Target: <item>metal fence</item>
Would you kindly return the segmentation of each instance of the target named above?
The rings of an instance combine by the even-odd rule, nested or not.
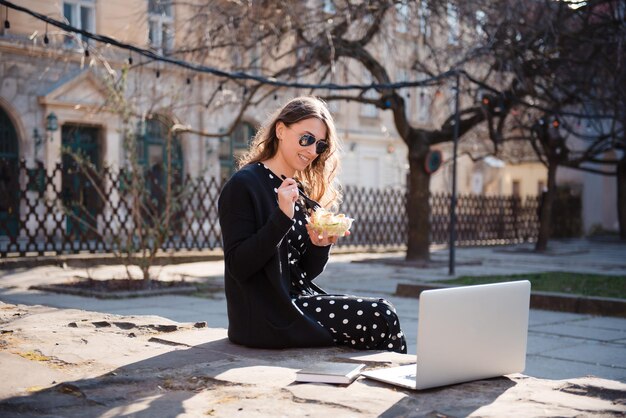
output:
[[[100,171],[95,184],[77,168],[65,168],[59,163],[50,173],[41,165],[29,167],[21,160],[4,183],[0,205],[0,257],[68,254],[86,252],[111,252],[115,241],[113,237],[128,233],[134,227],[132,210],[123,174],[106,169]],[[457,245],[490,245],[534,241],[538,230],[537,209],[538,201],[537,197],[520,198],[500,196],[458,196]],[[338,245],[376,248],[406,246],[407,235],[406,191],[387,189],[380,190],[348,186],[344,188],[344,198],[340,210],[355,219],[350,236],[342,239]],[[174,251],[213,249],[221,247],[221,238],[217,212],[217,202],[222,182],[214,178],[192,178],[188,176],[180,180],[185,199],[177,210],[175,226],[163,244],[161,249]],[[435,194],[430,197],[431,216],[430,239],[432,243],[448,243],[450,195]]]

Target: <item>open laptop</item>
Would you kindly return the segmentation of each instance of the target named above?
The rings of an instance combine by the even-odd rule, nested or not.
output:
[[[365,377],[408,388],[418,390],[499,376],[523,371],[525,366],[530,296],[530,281],[516,281],[511,282],[450,288],[425,291],[420,294],[417,343],[417,364],[361,372]]]

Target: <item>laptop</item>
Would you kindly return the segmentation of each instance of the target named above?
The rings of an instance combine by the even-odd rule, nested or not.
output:
[[[419,390],[494,377],[524,371],[525,365],[530,297],[530,281],[509,282],[423,291],[420,295],[417,343],[417,364],[361,372],[365,377],[411,389]]]

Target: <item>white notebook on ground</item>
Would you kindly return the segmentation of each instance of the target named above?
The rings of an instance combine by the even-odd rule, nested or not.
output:
[[[499,376],[523,371],[525,367],[530,297],[530,281],[516,281],[511,282],[424,291],[420,294],[417,345],[417,364],[374,370],[360,373],[365,377],[412,389],[424,389]]]

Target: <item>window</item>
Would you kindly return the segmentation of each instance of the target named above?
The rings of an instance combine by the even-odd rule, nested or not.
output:
[[[541,180],[539,180],[537,184],[537,193],[540,197],[545,190],[546,192],[546,185],[545,181]]]
[[[378,108],[373,104],[368,104],[362,103],[360,107],[360,115],[364,117],[373,118],[378,117]],[[378,99],[378,94],[375,89],[369,89],[363,96],[364,98],[371,99]],[[368,84],[372,83],[372,78],[370,73],[364,70],[363,81],[364,79],[364,84]]]
[[[255,134],[255,129],[249,122],[241,122],[234,129],[230,137],[226,136],[220,138],[220,150],[219,154],[221,170],[220,174],[222,178],[228,178],[234,173],[237,160],[242,157],[247,150]]]
[[[63,1],[63,11],[64,17],[70,25],[76,28],[91,32],[95,32],[95,0],[72,0],[72,1]],[[77,46],[76,43],[77,38],[73,35],[67,35],[65,39],[65,44],[72,46]],[[81,40],[88,43],[88,39],[81,35],[79,35]]]
[[[149,41],[151,46],[160,53],[168,53],[173,50],[174,42],[174,31],[173,20],[172,5],[170,0],[149,0],[148,5]]]
[[[521,195],[521,184],[520,180],[513,180],[512,183],[512,195],[515,197],[520,197]]]
[[[475,26],[476,33],[480,36],[485,36],[486,34],[485,28],[487,21],[487,17],[485,12],[481,10],[479,10],[475,12],[476,27]]]
[[[419,7],[419,25],[420,33],[425,37],[430,37],[431,32],[430,19],[430,12],[427,0],[421,0]]]
[[[413,113],[413,104],[414,100],[412,94],[415,90],[412,88],[397,89],[398,94],[403,98],[405,102],[406,110],[407,114],[412,115]],[[398,69],[396,72],[396,82],[405,82],[409,80],[409,71],[405,69]]]
[[[336,12],[336,8],[333,0],[323,0],[323,12],[327,14],[335,14]]]
[[[409,6],[406,1],[396,4],[396,13],[397,23],[396,30],[401,33],[406,33],[408,30],[408,25],[410,18],[410,11]]]
[[[459,13],[456,5],[452,3],[447,3],[447,12],[448,34],[448,43],[454,45],[458,43],[460,35],[459,17]]]
[[[338,100],[331,100],[326,102],[328,108],[332,115],[340,112],[340,104]],[[335,92],[332,90],[327,90],[327,95],[329,96],[334,94]]]
[[[251,46],[247,53],[249,61],[249,67],[248,71],[254,75],[262,75],[262,58],[261,43]]]
[[[435,89],[437,88],[422,86],[413,89],[416,96],[416,106],[415,111],[417,114],[417,122],[422,123],[426,123],[430,121],[431,117],[431,107],[434,99]],[[416,74],[416,80],[422,81],[429,78],[429,75],[418,71]]]
[[[418,121],[421,123],[425,123],[429,121],[431,117],[432,94],[426,87],[422,87],[417,90],[419,92],[418,103]]]

